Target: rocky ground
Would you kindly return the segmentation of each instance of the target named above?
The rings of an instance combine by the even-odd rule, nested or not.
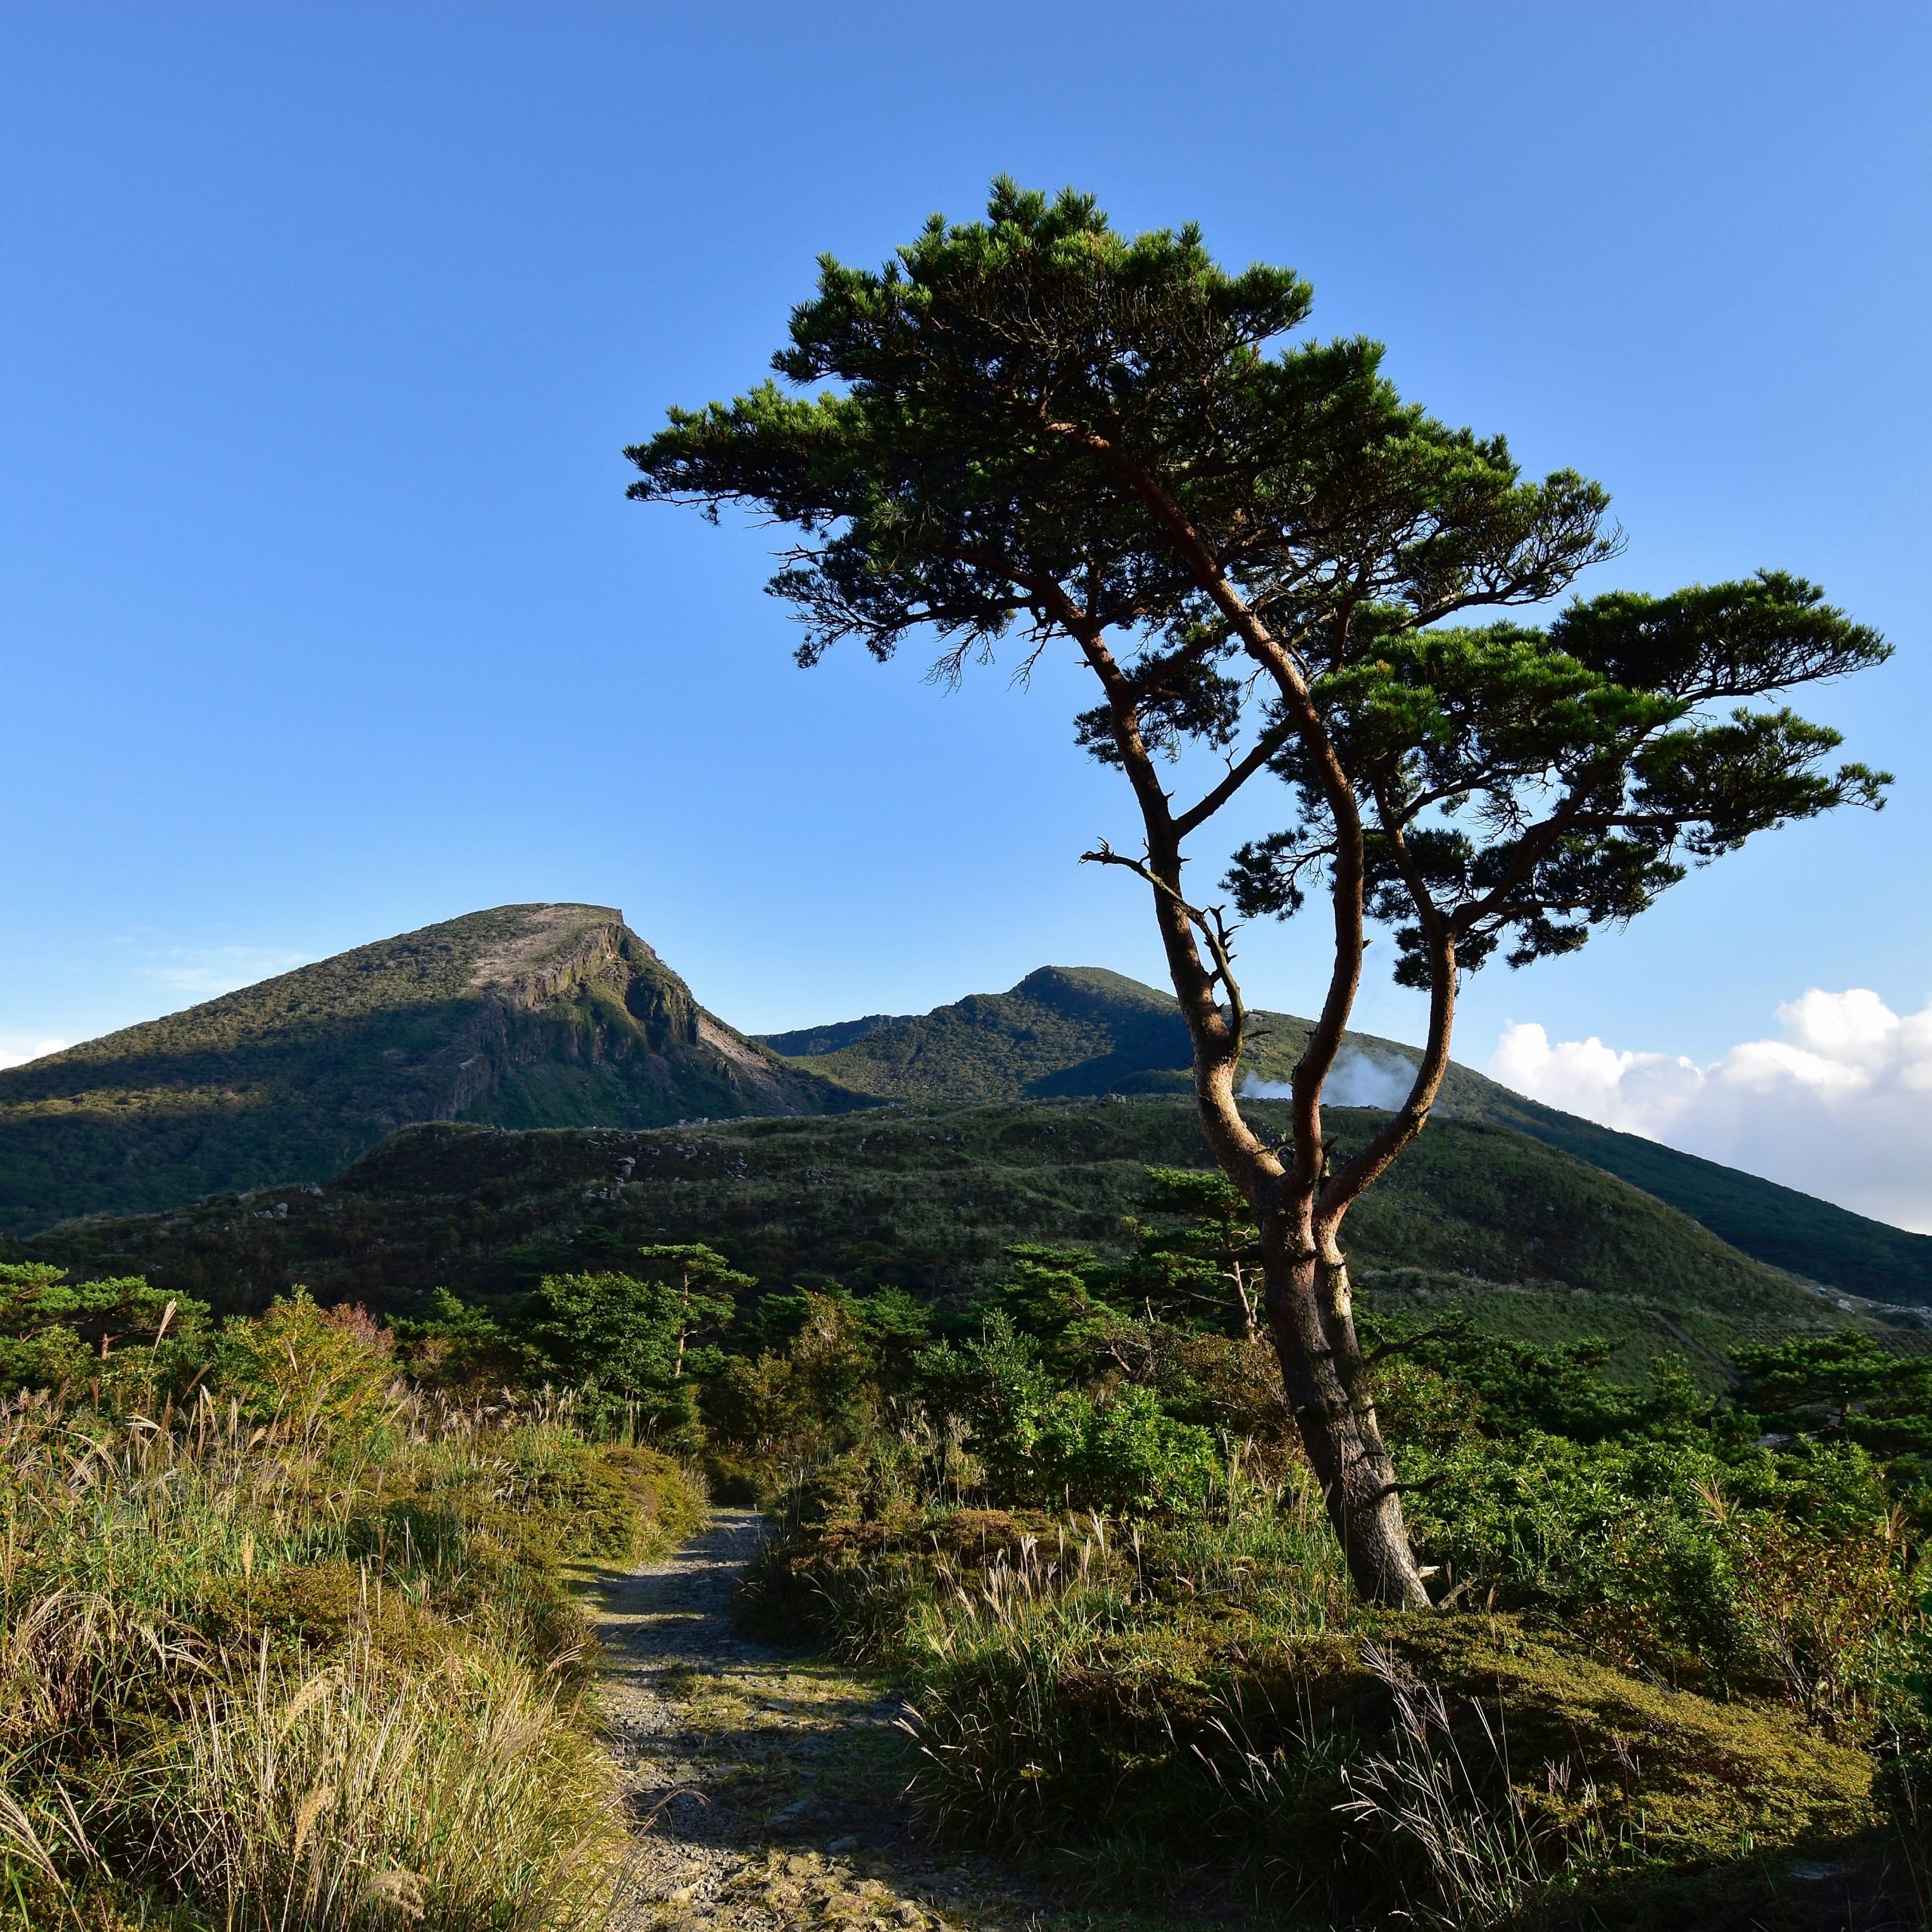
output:
[[[995,1867],[934,1847],[908,1814],[900,1798],[911,1747],[897,1723],[898,1702],[880,1682],[823,1660],[745,1641],[734,1629],[730,1608],[740,1571],[761,1535],[760,1520],[750,1511],[719,1509],[706,1529],[678,1552],[602,1582],[595,1607],[607,1672],[603,1696],[613,1746],[623,1765],[639,1843],[626,1900],[615,1923],[628,1932],[773,1932],[790,1927],[983,1928],[983,1932],[1069,1923]]]

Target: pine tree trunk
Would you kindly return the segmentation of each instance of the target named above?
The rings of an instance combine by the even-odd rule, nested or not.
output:
[[[1392,1461],[1380,1437],[1365,1361],[1355,1333],[1345,1265],[1337,1252],[1324,1259],[1306,1217],[1285,1214],[1269,1217],[1263,1228],[1269,1321],[1287,1397],[1355,1587],[1367,1600],[1395,1607],[1428,1608],[1430,1601],[1412,1552]]]

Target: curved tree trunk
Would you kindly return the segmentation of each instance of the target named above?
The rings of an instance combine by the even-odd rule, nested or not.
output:
[[[1303,1444],[1323,1490],[1328,1514],[1357,1591],[1368,1601],[1395,1607],[1428,1608],[1431,1601],[1413,1554],[1392,1463],[1380,1434],[1367,1365],[1354,1325],[1345,1266],[1338,1254],[1325,1260],[1316,1251],[1306,1216],[1278,1213],[1264,1218],[1262,1229],[1270,1334]]]
[[[1447,1062],[1447,1018],[1453,1000],[1453,948],[1446,931],[1433,934],[1436,958],[1451,968],[1432,1000],[1432,1036],[1407,1104],[1372,1144],[1326,1184],[1321,1091],[1340,1048],[1359,982],[1364,928],[1364,846],[1352,793],[1297,672],[1241,611],[1258,660],[1281,678],[1285,697],[1302,706],[1303,734],[1321,747],[1331,768],[1331,798],[1339,827],[1331,896],[1337,940],[1333,971],[1320,1018],[1294,1075],[1292,1167],[1287,1167],[1243,1118],[1235,1094],[1247,1017],[1220,917],[1189,906],[1182,890],[1183,837],[1208,812],[1202,807],[1176,817],[1140,731],[1133,687],[1106,647],[1099,627],[1063,595],[1048,598],[1063,628],[1078,641],[1108,695],[1114,743],[1139,804],[1147,841],[1144,860],[1124,860],[1103,845],[1088,857],[1128,866],[1149,884],[1173,985],[1194,1048],[1195,1100],[1204,1136],[1219,1165],[1250,1202],[1261,1231],[1267,1318],[1287,1398],[1357,1589],[1370,1601],[1423,1609],[1430,1604],[1409,1542],[1396,1479],[1374,1413],[1369,1371],[1355,1332],[1338,1229],[1349,1204],[1422,1125]]]

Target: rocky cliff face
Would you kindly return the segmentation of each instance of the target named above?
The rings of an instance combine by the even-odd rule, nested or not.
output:
[[[612,908],[574,904],[500,907],[366,946],[0,1075],[0,1228],[21,1232],[78,1213],[149,1211],[232,1188],[327,1179],[394,1129],[414,1121],[465,1121],[508,1127],[661,1126],[687,1119],[835,1112],[860,1103],[835,1082],[787,1063],[703,1011],[684,983]]]
[[[463,1054],[450,1072],[448,1100],[420,1118],[477,1121],[502,1126],[660,1125],[686,1118],[820,1113],[852,1104],[852,1097],[832,1081],[792,1067],[700,1007],[683,981],[615,914],[532,943],[521,958],[494,955],[472,979],[479,1010],[453,1049]]]

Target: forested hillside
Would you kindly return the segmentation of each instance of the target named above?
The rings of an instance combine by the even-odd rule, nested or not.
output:
[[[823,1112],[852,1103],[832,1082],[789,1066],[706,1012],[679,979],[611,908],[565,904],[500,907],[370,945],[0,1074],[0,1229],[27,1230],[78,1214],[163,1209],[220,1189],[326,1180],[398,1127],[414,1121],[463,1118],[511,1126],[666,1124],[685,1118]]]
[[[149,1218],[78,1221],[39,1237],[21,1252],[85,1272],[140,1272],[168,1291],[258,1306],[293,1284],[406,1313],[420,1294],[440,1285],[490,1299],[515,1294],[549,1270],[596,1266],[642,1243],[704,1241],[768,1287],[835,1280],[861,1293],[898,1288],[924,1300],[960,1304],[1002,1274],[1014,1244],[1047,1244],[1118,1256],[1129,1249],[1149,1164],[1201,1168],[1208,1159],[1189,1101],[1160,1096],[1131,1101],[896,1109],[834,1118],[770,1119],[657,1131],[500,1131],[457,1124],[414,1127],[392,1138],[328,1186],[272,1189]],[[1637,1377],[1660,1352],[1684,1352],[1707,1371],[1738,1341],[1846,1326],[1828,1302],[1726,1245],[1688,1218],[1586,1164],[1503,1128],[1438,1121],[1351,1223],[1360,1294],[1376,1306],[1468,1309],[1484,1327],[1549,1342],[1597,1334],[1614,1343],[1620,1372]],[[1334,1119],[1343,1144],[1370,1131],[1373,1115],[1340,1109]],[[1262,1101],[1257,1117],[1278,1130],[1286,1109]]]
[[[1190,1051],[1186,1029],[1172,995],[1103,968],[1045,967],[1002,994],[976,995],[924,1015],[860,1020],[760,1037],[804,1067],[869,1093],[918,1102],[1008,1101],[1057,1096],[1186,1091]],[[1467,1067],[1451,1065],[1435,1115],[1504,1125],[1585,1160],[1667,1202],[1755,1258],[1847,1293],[1906,1303],[1932,1304],[1932,1238],[1888,1226],[1789,1189],[1530,1100]],[[1389,1104],[1407,1084],[1414,1049],[1372,1035],[1352,1035],[1331,1091],[1340,1102]],[[1305,1042],[1309,1023],[1290,1014],[1255,1014],[1244,1063],[1255,1082],[1285,1082]]]

